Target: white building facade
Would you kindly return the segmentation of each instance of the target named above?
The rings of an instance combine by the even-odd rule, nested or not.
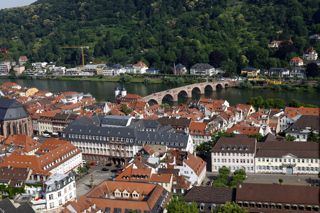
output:
[[[294,142],[287,142],[267,142],[261,146],[257,152],[255,160],[255,167],[256,173],[283,174],[291,175],[304,174],[318,174],[320,170],[319,167],[320,163],[319,154],[319,144],[311,142],[304,143]]]
[[[51,211],[55,210],[59,211],[59,207],[60,208],[65,204],[70,201],[72,201],[76,199],[76,186],[75,177],[72,172],[68,174],[57,174],[50,177],[48,181],[45,182],[45,191],[46,209]]]
[[[233,137],[224,137],[220,138],[213,148],[211,156],[212,162],[212,172],[218,172],[220,168],[224,166],[230,169],[231,172],[233,172],[240,169],[244,169],[247,173],[255,173],[254,159],[256,151],[256,147],[257,143],[255,138],[250,138],[246,136],[242,135],[237,135]]]

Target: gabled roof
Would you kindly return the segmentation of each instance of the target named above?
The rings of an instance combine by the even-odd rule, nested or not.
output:
[[[213,148],[213,152],[217,152],[224,153],[228,152],[229,153],[254,153],[256,150],[256,140],[255,138],[251,138],[245,135],[236,135],[233,137],[221,137],[214,146]]]
[[[319,158],[320,156],[319,147],[320,149],[319,143],[309,142],[299,142],[279,141],[267,141],[263,143],[260,143],[259,147],[257,150],[256,157],[269,157],[280,158],[286,155],[290,154],[295,156],[299,158]]]
[[[195,173],[198,176],[202,173],[205,168],[206,170],[206,162],[201,159],[201,158],[194,155],[190,153],[188,153],[187,158],[186,160],[185,158],[183,162],[191,168]]]
[[[247,201],[276,203],[291,204],[314,205],[319,205],[319,188],[315,186],[302,186],[294,185],[272,184],[260,184],[248,183],[244,183],[239,185],[237,189],[236,196],[236,201]]]
[[[305,129],[310,128],[310,131],[318,131],[319,133],[320,125],[320,116],[304,115],[302,115],[296,122],[287,129],[287,132],[293,132],[300,131]]]

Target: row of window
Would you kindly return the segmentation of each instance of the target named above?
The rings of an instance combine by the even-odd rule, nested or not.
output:
[[[73,150],[71,151],[59,158],[55,160],[49,164],[43,167],[44,170],[46,170],[52,167],[58,163],[68,158],[72,155],[74,155],[77,151],[78,150]]]
[[[260,170],[281,170],[282,172],[283,167],[281,166],[258,166],[256,167]],[[295,167],[297,171],[320,171],[320,168],[316,167]]]
[[[98,136],[86,135],[70,134],[67,136],[72,139],[80,139],[87,140],[104,141],[114,141],[129,142],[133,142],[134,139],[132,138],[114,137],[109,137],[111,138],[104,136]]]
[[[157,145],[163,145],[180,147],[184,147],[184,143],[175,142],[171,142],[159,141],[137,141],[137,144],[140,145],[148,144]],[[95,143],[81,142],[73,141],[71,142],[77,146],[79,146],[75,144],[83,145],[92,146],[96,146],[100,147],[101,146],[106,146],[99,143]],[[130,138],[130,143],[133,143],[133,139],[131,139]],[[125,141],[128,142],[129,142],[129,141]]]
[[[250,157],[253,155],[250,153],[213,153],[213,156],[241,156],[246,157]]]
[[[320,160],[314,159],[289,159],[283,158],[285,159],[279,158],[256,158],[258,162],[274,162],[278,163],[276,162],[283,163],[320,163]]]
[[[218,171],[220,168],[225,167],[229,168],[232,172],[233,171],[241,169],[245,169],[247,171],[254,171],[254,167],[252,167],[246,166],[248,167],[240,166],[215,166],[214,169],[216,171]]]
[[[215,158],[214,157],[213,162],[218,163],[244,163],[242,164],[247,163],[253,163],[253,159],[227,159],[221,158],[223,159]]]

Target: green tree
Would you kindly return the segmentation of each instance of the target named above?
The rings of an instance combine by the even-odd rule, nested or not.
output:
[[[286,136],[286,140],[288,141],[292,141],[296,140],[296,137],[289,134],[287,135]]]
[[[212,212],[217,213],[248,213],[248,211],[243,208],[240,207],[240,206],[233,202],[227,202],[225,205],[221,206]]]
[[[199,211],[196,204],[195,203],[189,204],[185,202],[181,196],[175,196],[177,197],[173,197],[170,202],[166,208],[168,212],[169,213],[198,213]]]
[[[320,135],[315,133],[312,131],[308,134],[308,141],[314,142],[318,142],[319,144],[320,139]]]
[[[279,184],[282,184],[283,183],[283,179],[279,178],[278,180]]]
[[[120,109],[120,111],[127,115],[129,115],[133,110],[130,108],[125,104],[121,104]]]
[[[320,76],[320,70],[317,64],[315,63],[309,63],[306,68],[306,76],[309,77],[316,77]]]
[[[231,187],[236,187],[243,182],[246,178],[246,173],[244,169],[241,169],[237,170],[234,172],[229,185]]]

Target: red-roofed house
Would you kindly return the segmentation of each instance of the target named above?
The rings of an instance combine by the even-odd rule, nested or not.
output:
[[[202,143],[211,140],[211,133],[212,133],[207,127],[207,123],[201,122],[194,122],[194,121],[190,123],[189,128],[189,134],[191,135],[193,142],[194,146],[197,146]]]
[[[259,130],[261,129],[260,127],[245,125],[247,124],[237,124],[226,130],[227,133],[231,133],[245,135],[251,136],[249,135],[256,135],[260,133],[261,135],[263,132]]]
[[[31,155],[17,154],[14,153],[4,158],[2,162],[0,163],[0,167],[8,167],[8,166],[16,168],[29,168],[32,170],[32,174],[30,180],[37,182],[42,182],[46,180],[49,176],[56,173],[60,173],[65,174],[73,170],[77,170],[82,164],[82,155],[80,150],[67,141],[55,139],[48,139],[42,144],[35,153],[35,155]]]
[[[24,65],[28,60],[27,56],[20,56],[19,59],[19,65]]]
[[[206,162],[201,159],[201,158],[194,155],[190,153],[187,153],[187,157],[183,160],[182,165],[178,165],[174,166],[176,168],[180,170],[180,174],[184,176],[192,185],[201,185],[201,184],[205,178],[206,174]]]
[[[137,62],[137,63],[133,65],[134,71],[136,73],[142,74],[147,72],[145,71],[149,68],[148,67],[144,62],[141,61]]]
[[[293,57],[290,61],[290,65],[294,67],[297,67],[305,65],[304,64],[303,60],[299,57]]]
[[[38,142],[34,140],[29,136],[25,135],[10,135],[2,142],[7,149],[7,150],[11,150],[15,152],[20,152],[23,154],[29,155],[33,155],[37,149],[38,149],[41,144]]]

